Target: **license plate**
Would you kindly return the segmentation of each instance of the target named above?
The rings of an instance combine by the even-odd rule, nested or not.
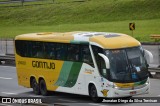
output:
[[[130,91],[130,95],[132,95],[136,94],[136,91],[132,91],[131,93]]]

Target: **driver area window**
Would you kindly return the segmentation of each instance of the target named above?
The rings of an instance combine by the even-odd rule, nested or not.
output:
[[[95,60],[97,64],[100,74],[105,77],[107,76],[107,68],[106,68],[104,59],[98,55],[98,53],[102,53],[103,55],[103,49],[99,47],[95,46],[92,45],[93,52],[94,54]]]

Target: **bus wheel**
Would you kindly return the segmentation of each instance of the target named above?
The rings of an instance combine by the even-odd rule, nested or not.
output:
[[[91,85],[90,89],[89,90],[89,94],[91,98],[91,99],[94,100],[92,101],[97,103],[102,102],[103,98],[98,97],[97,92],[95,85]]]
[[[43,80],[44,79],[40,80],[40,91],[43,96],[47,96],[48,94],[48,93],[45,81]]]
[[[32,89],[33,87],[33,92],[37,95],[41,94],[40,93],[39,86],[37,82],[36,83],[36,79],[33,79],[31,83]]]

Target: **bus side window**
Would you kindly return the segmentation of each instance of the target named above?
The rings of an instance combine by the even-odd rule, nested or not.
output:
[[[84,62],[90,64],[92,66],[94,66],[93,62],[90,51],[89,46],[90,45],[82,45],[81,48],[82,62]]]
[[[55,44],[53,43],[44,43],[44,57],[48,59],[55,59],[56,53],[55,48]]]
[[[71,44],[69,44],[68,46],[68,50],[67,54],[68,52],[67,59],[67,60],[72,61],[79,61],[79,53],[80,55],[79,50],[79,45]]]
[[[99,60],[98,64],[99,63],[98,65],[99,67],[100,74],[106,78],[107,74],[107,68],[106,68],[104,59],[102,57],[98,56]]]
[[[33,45],[32,41],[28,41],[26,42],[27,46],[26,48],[27,50],[27,55],[25,56],[29,57],[32,57],[32,43]]]
[[[66,53],[67,45],[65,44],[56,44],[56,49],[55,47],[56,53],[56,59],[59,60],[65,60],[66,58]]]
[[[43,43],[41,42],[32,42],[32,56],[36,58],[43,58],[44,56],[43,47]]]
[[[25,49],[21,52],[23,52],[23,56],[26,57],[28,56],[28,48],[27,41],[23,41],[22,46],[23,44],[23,49]]]
[[[99,53],[103,53],[103,49],[99,47],[95,46],[92,45],[92,49],[94,54],[95,60],[97,64],[100,74],[103,76],[107,75],[107,72],[104,60],[103,61],[103,57],[102,59],[98,54]]]
[[[16,40],[15,42],[16,50],[17,54],[23,57],[27,56],[26,55],[27,50],[26,47],[26,41],[20,40]]]

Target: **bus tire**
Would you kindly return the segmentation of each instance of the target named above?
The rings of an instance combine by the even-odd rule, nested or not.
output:
[[[47,96],[48,94],[48,93],[45,81],[42,79],[40,81],[40,92],[43,96]]]
[[[95,85],[91,85],[89,89],[89,94],[93,102],[99,103],[103,101],[103,98],[98,97],[97,92]]]
[[[37,95],[41,94],[40,93],[39,85],[38,84],[35,78],[31,80],[31,87],[33,88],[33,92]]]

